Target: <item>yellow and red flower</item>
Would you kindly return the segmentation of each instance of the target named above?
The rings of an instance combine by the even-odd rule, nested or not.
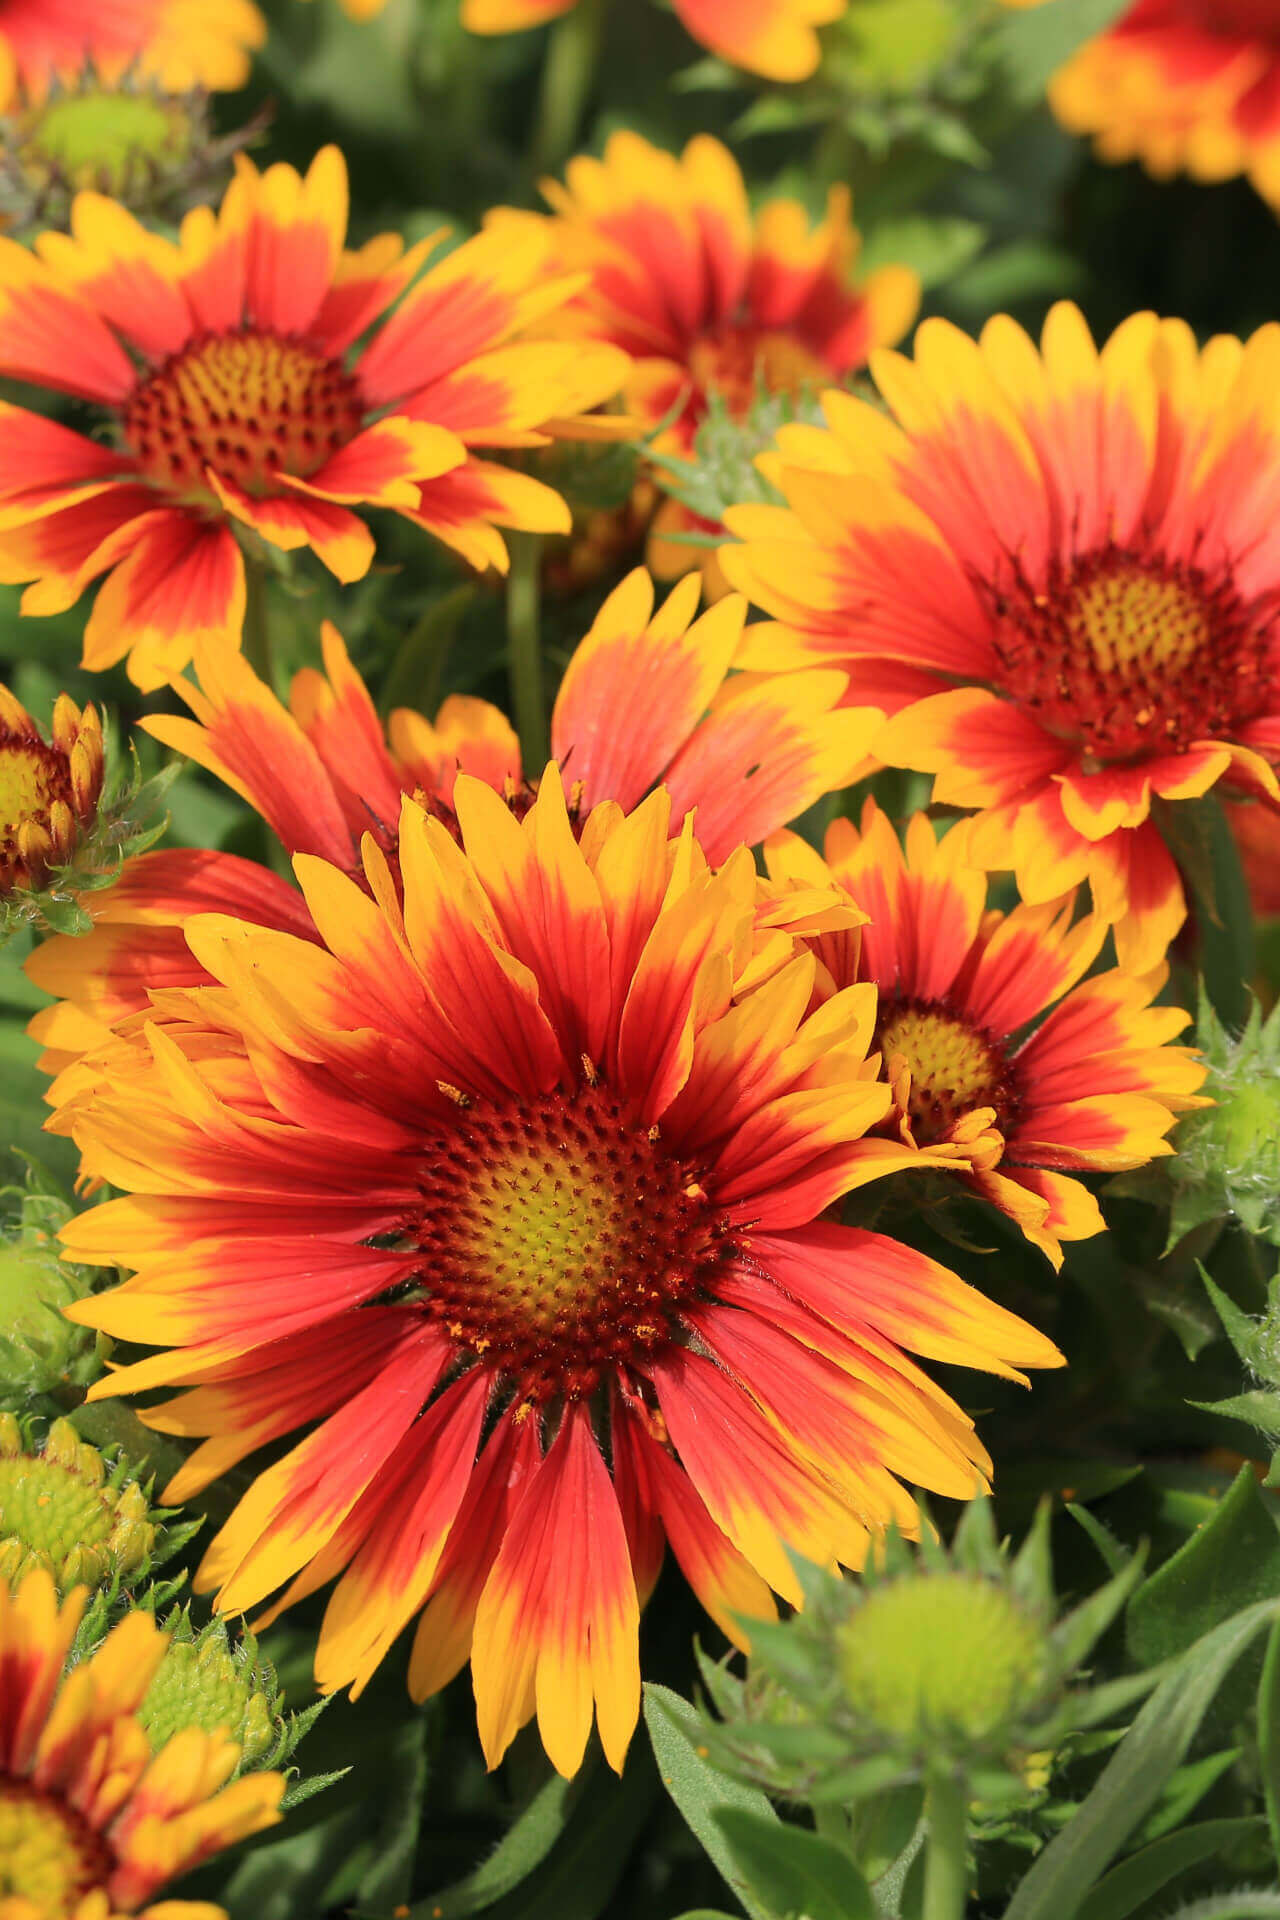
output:
[[[668,786],[675,818],[696,810],[701,845],[716,862],[741,842],[757,843],[854,776],[881,716],[840,707],[845,676],[829,669],[783,677],[729,674],[746,612],[737,596],[698,617],[699,578],[690,575],[655,613],[653,581],[638,569],[610,595],[567,669],[552,719],[552,747],[569,780],[576,816],[608,799],[629,810],[660,782]],[[143,723],[154,736],[214,772],[262,815],[289,854],[317,855],[363,882],[361,840],[369,832],[394,865],[402,796],[411,793],[449,823],[457,773],[472,773],[521,808],[531,799],[515,734],[505,716],[485,701],[457,695],[445,701],[434,724],[410,709],[392,713],[388,738],[337,631],[324,629],[325,674],[308,668],[296,677],[287,710],[240,656],[197,652],[202,689],[175,681],[195,719],[158,716]],[[195,913],[218,911],[304,937],[317,938],[298,891],[264,867],[230,854],[174,848],[130,859],[113,892],[92,903],[97,923],[89,936],[43,942],[28,963],[32,979],[69,1003],[38,1015],[31,1030],[46,1042],[48,1069],[57,1071],[120,1016],[147,1007],[149,990],[207,980],[184,940],[183,925]]]
[[[956,1156],[955,1178],[1006,1213],[1058,1267],[1064,1241],[1089,1237],[1106,1227],[1095,1199],[1074,1175],[1132,1169],[1170,1152],[1166,1137],[1178,1113],[1194,1105],[1207,1070],[1193,1050],[1168,1045],[1190,1022],[1185,1010],[1149,1004],[1167,976],[1163,967],[1141,979],[1114,969],[1085,979],[1107,932],[1095,916],[1073,924],[1074,899],[1002,912],[987,909],[988,877],[971,863],[966,829],[959,826],[940,840],[924,813],[911,817],[904,850],[889,821],[869,799],[859,829],[844,819],[829,828],[824,859],[794,834],[777,835],[765,846],[770,875],[813,888],[837,882],[870,918],[856,940],[817,940],[820,996],[866,980],[878,989],[876,1038],[895,1097],[895,1121],[904,1139]]]
[[[972,851],[986,868],[1013,868],[1025,900],[1054,901],[1088,877],[1096,909],[1114,928],[1121,964],[1138,973],[1157,965],[1186,914],[1182,882],[1152,814],[1153,804],[1201,795],[1219,782],[1280,796],[1280,441],[1272,399],[1280,378],[1280,327],[1264,327],[1246,343],[1219,337],[1200,350],[1187,326],[1142,313],[1123,324],[1099,352],[1077,308],[1062,303],[1048,317],[1041,352],[1009,318],[996,317],[975,342],[941,320],[920,327],[913,361],[891,352],[873,356],[872,371],[894,417],[842,393],[825,398],[830,432],[787,428],[765,463],[790,505],[736,508],[727,521],[746,544],[721,550],[724,572],[777,619],[748,629],[740,663],[763,669],[838,663],[850,673],[849,697],[897,713],[874,748],[886,762],[934,772],[936,803],[979,811]]]
[[[815,29],[843,17],[848,0],[673,0],[675,13],[693,38],[731,63],[774,80],[789,82],[808,78],[818,66],[822,51]],[[544,24],[572,12],[578,0],[462,0],[462,24],[478,34],[503,34]]]
[[[1081,48],[1053,78],[1049,97],[1059,120],[1072,132],[1094,136],[1098,156],[1110,162],[1139,161],[1160,180],[1184,172],[1201,181],[1218,181],[1244,174],[1271,204],[1280,206],[1280,5],[1277,0],[1137,0],[1110,29]]]
[[[522,819],[484,780],[456,777],[452,827],[407,797],[397,838],[398,885],[372,834],[364,839],[365,886],[315,856],[294,861],[319,942],[216,915],[189,920],[185,937],[215,986],[170,992],[119,1029],[62,1102],[53,1125],[77,1139],[86,1173],[125,1190],[65,1229],[77,1258],[136,1269],[76,1315],[161,1351],[97,1384],[107,1396],[167,1384],[185,1391],[143,1417],[170,1432],[208,1436],[165,1493],[181,1500],[256,1449],[306,1425],[306,1436],[263,1470],[210,1547],[197,1578],[225,1611],[293,1600],[336,1579],[317,1649],[320,1685],[361,1687],[416,1614],[411,1690],[424,1698],[471,1660],[482,1743],[492,1765],[534,1713],[555,1766],[576,1770],[595,1716],[606,1755],[620,1767],[640,1704],[636,1625],[667,1542],[710,1613],[739,1640],[738,1615],[767,1615],[770,1589],[801,1599],[789,1553],[855,1565],[887,1523],[917,1525],[903,1480],[961,1496],[985,1484],[988,1463],[968,1418],[907,1359],[905,1349],[1003,1373],[1060,1359],[1039,1334],[903,1244],[823,1216],[863,1182],[930,1157],[895,1139],[869,1139],[893,1101],[870,1058],[875,990],[856,984],[809,1013],[817,965],[801,937],[859,920],[834,892],[766,886],[746,848],[712,871],[687,824],[674,838],[664,789],[628,813],[607,800],[575,826],[554,765]]]
[[[264,44],[266,25],[253,0],[108,0],[107,4],[86,4],[86,0],[0,0],[0,112],[19,95],[39,100],[56,79],[75,80],[90,63],[107,82],[133,68],[173,93],[197,87],[234,91],[249,78],[251,52]]]
[[[50,741],[46,742],[31,716],[4,684],[0,682],[0,896],[41,888],[53,869],[68,863],[95,819],[104,779],[104,750],[101,723],[92,705],[81,711],[65,692],[54,705]]]
[[[149,232],[113,200],[87,192],[73,202],[72,234],[44,233],[31,251],[0,238],[0,373],[93,403],[109,438],[93,440],[19,406],[3,406],[0,469],[0,580],[30,582],[22,610],[45,614],[69,608],[93,579],[107,573],[85,631],[84,664],[102,669],[129,654],[132,678],[149,690],[186,664],[196,640],[238,646],[246,598],[243,559],[232,529],[240,525],[285,551],[310,545],[341,582],[361,578],[373,558],[374,538],[354,506],[386,506],[425,528],[479,566],[507,563],[498,525],[566,531],[571,519],[560,497],[531,477],[477,457],[472,449],[544,445],[548,423],[564,424],[617,389],[627,364],[618,351],[516,338],[566,300],[576,282],[546,269],[548,246],[541,234],[475,237],[417,279],[435,240],[405,251],[392,234],[346,252],[347,172],[339,151],[326,147],[303,178],[283,163],[260,175],[242,155],[219,213],[200,207],[185,218],[177,244]],[[364,338],[394,300],[395,312]]]
[[[832,189],[825,218],[814,226],[799,201],[770,199],[753,215],[738,162],[721,143],[706,135],[695,138],[678,157],[625,130],[610,137],[602,158],[579,156],[567,168],[565,185],[545,184],[554,215],[545,221],[561,265],[589,274],[588,284],[555,317],[556,327],[624,350],[633,361],[626,392],[630,412],[653,428],[665,422],[653,453],[688,457],[713,396],[738,418],[748,415],[758,391],[793,394],[827,385],[864,366],[872,349],[899,341],[915,319],[920,297],[919,277],[907,267],[885,266],[859,280],[855,272],[862,239],[852,221],[847,190]],[[694,549],[670,536],[716,529],[670,498],[660,507],[649,544],[649,564],[662,577],[676,577],[690,566]]]
[[[36,1568],[14,1590],[0,1581],[0,1913],[8,1920],[118,1920],[137,1913],[158,1920],[227,1920],[221,1908],[202,1902],[151,1901],[157,1891],[207,1858],[276,1821],[285,1782],[279,1773],[248,1776],[229,1784],[241,1751],[222,1734],[181,1731],[156,1756],[136,1712],[169,1642],[148,1612],[132,1610],[92,1657],[63,1673],[88,1591],[80,1586],[60,1606],[48,1571]]]

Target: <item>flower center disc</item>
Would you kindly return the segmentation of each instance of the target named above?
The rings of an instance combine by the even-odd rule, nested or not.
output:
[[[355,380],[337,363],[293,340],[249,330],[205,336],[183,350],[136,390],[125,405],[124,434],[143,472],[170,489],[207,494],[206,466],[255,497],[277,490],[279,474],[310,477],[360,429],[364,410]]]
[[[917,1141],[924,1146],[943,1139],[958,1120],[976,1107],[994,1107],[1002,1124],[1013,1103],[1002,1057],[984,1036],[948,1013],[907,1003],[890,1008],[880,1027],[878,1039],[887,1061],[896,1055],[904,1059],[911,1075],[907,1112]]]
[[[26,878],[26,866],[18,845],[18,828],[24,824],[47,825],[51,808],[57,800],[75,806],[66,756],[40,741],[11,733],[0,725],[0,891]]]
[[[997,599],[996,649],[1004,666],[1010,695],[1049,731],[1107,762],[1184,748],[1197,741],[1231,733],[1241,716],[1255,711],[1270,679],[1266,658],[1276,612],[1250,612],[1228,584],[1213,585],[1199,569],[1155,563],[1110,548],[1081,559],[1037,593],[1024,581]]]
[[[690,374],[699,392],[718,394],[736,420],[748,415],[759,391],[793,394],[811,386],[831,383],[831,371],[793,333],[728,325],[694,342],[688,354]]]
[[[67,1804],[16,1779],[0,1779],[0,1901],[10,1898],[29,1901],[42,1920],[70,1920],[85,1895],[106,1885],[115,1864],[105,1843]]]
[[[701,1189],[609,1090],[599,1085],[538,1102],[476,1103],[428,1144],[422,1210],[413,1230],[427,1258],[423,1278],[434,1313],[458,1343],[519,1380],[519,1389],[532,1399],[589,1394],[603,1373],[649,1353],[669,1337],[673,1311],[696,1291],[700,1272],[718,1257],[714,1220]]]

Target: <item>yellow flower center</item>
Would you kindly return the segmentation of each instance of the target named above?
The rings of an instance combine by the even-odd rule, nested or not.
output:
[[[602,1084],[535,1103],[474,1104],[428,1144],[422,1209],[414,1230],[426,1257],[422,1283],[435,1314],[461,1346],[502,1370],[529,1400],[589,1393],[604,1373],[653,1351],[671,1336],[673,1311],[697,1291],[700,1274],[724,1253],[709,1206],[697,1182]]]
[[[1013,1103],[1004,1058],[983,1035],[952,1014],[933,1007],[890,1002],[881,1021],[877,1039],[887,1062],[899,1055],[911,1073],[907,1113],[919,1144],[929,1144],[944,1138],[957,1120],[977,1107],[995,1107],[998,1118],[1006,1117]]]
[[[255,497],[280,490],[279,475],[310,477],[360,430],[364,409],[356,383],[341,365],[293,339],[248,330],[203,336],[190,345],[137,388],[124,408],[124,437],[144,473],[165,487],[183,493],[209,494],[206,468]]]
[[[1257,712],[1271,689],[1270,653],[1278,609],[1269,603],[1244,604],[1226,577],[1216,581],[1202,570],[1108,547],[1056,570],[1044,590],[1036,590],[1022,577],[992,595],[996,646],[1010,696],[1050,732],[1075,744],[1100,763],[1180,750],[1199,740],[1230,735],[1242,719]]]
[[[40,885],[46,871],[44,859],[29,856],[20,845],[19,830],[25,826],[56,840],[50,832],[50,810],[57,801],[75,806],[67,758],[56,749],[30,737],[10,732],[0,723],[0,892],[19,885]]]
[[[104,1840],[65,1802],[14,1779],[0,1779],[0,1901],[11,1898],[28,1900],[41,1920],[70,1920],[84,1896],[105,1886],[115,1865]]]
[[[735,419],[747,416],[759,392],[795,394],[807,388],[831,383],[831,369],[794,334],[729,324],[693,343],[688,356],[689,373],[699,393],[719,395]]]

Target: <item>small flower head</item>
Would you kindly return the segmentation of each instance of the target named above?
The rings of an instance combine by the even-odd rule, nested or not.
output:
[[[0,1910],[20,1920],[118,1920],[121,1915],[186,1912],[223,1920],[222,1908],[150,1902],[157,1891],[204,1860],[277,1821],[285,1783],[280,1773],[260,1774],[232,1781],[241,1753],[227,1733],[185,1728],[155,1754],[136,1712],[166,1651],[166,1638],[148,1612],[132,1609],[89,1659],[63,1672],[83,1614],[85,1591],[78,1587],[60,1605],[48,1570],[36,1567],[14,1586],[0,1580],[0,1669],[5,1675],[5,1716],[0,1722]]]
[[[30,1427],[10,1413],[0,1413],[0,1579],[16,1582],[31,1567],[41,1567],[51,1575],[60,1593],[80,1584],[93,1589],[136,1579],[149,1566],[159,1529],[143,1487],[120,1466],[112,1468],[98,1449],[81,1439],[67,1419],[54,1420],[42,1445],[33,1445]]]
[[[0,237],[0,374],[88,403],[86,435],[22,407],[6,406],[0,469],[0,561],[7,580],[29,582],[22,611],[42,615],[69,608],[93,579],[105,576],[84,632],[84,665],[97,671],[125,658],[137,685],[153,690],[189,661],[196,641],[238,648],[247,598],[242,541],[258,554],[310,548],[342,583],[365,576],[375,540],[361,512],[382,507],[412,519],[480,568],[507,565],[499,526],[567,531],[569,510],[545,483],[478,455],[477,449],[539,445],[619,390],[627,357],[606,343],[528,341],[530,330],[565,303],[577,283],[549,269],[549,239],[539,232],[478,235],[423,271],[443,232],[407,249],[390,233],[348,250],[348,176],[342,154],[325,147],[303,175],[281,162],[260,173],[242,153],[220,208],[194,207],[172,241],[146,228],[117,200],[92,191],[74,197],[69,232],[41,232],[30,249]]]
[[[792,82],[808,78],[818,67],[822,50],[816,29],[841,17],[848,0],[674,0],[675,13],[693,38],[725,60],[775,81]],[[477,34],[501,34],[539,25],[570,13],[578,0],[462,0],[461,15],[464,26]],[[359,0],[343,0],[351,12]]]
[[[846,698],[895,715],[874,746],[883,762],[935,773],[934,803],[977,812],[974,854],[986,867],[1014,870],[1025,901],[1046,906],[1088,878],[1096,912],[1113,926],[1120,964],[1137,975],[1157,967],[1187,912],[1181,879],[1160,829],[1160,800],[1177,805],[1218,785],[1280,797],[1280,553],[1265,509],[1280,437],[1268,398],[1280,373],[1280,328],[1266,325],[1245,342],[1222,337],[1201,349],[1185,323],[1137,313],[1097,346],[1078,308],[1063,301],[1050,311],[1038,346],[1008,316],[994,315],[976,341],[938,318],[918,328],[912,356],[873,352],[870,369],[889,412],[834,390],[823,399],[830,432],[784,427],[768,472],[789,503],[784,511],[747,505],[726,518],[745,544],[720,550],[722,571],[775,620],[752,626],[738,664],[767,671],[838,665],[850,674]]]

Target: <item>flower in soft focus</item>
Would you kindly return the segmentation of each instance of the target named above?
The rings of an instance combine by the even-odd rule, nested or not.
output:
[[[10,1413],[0,1413],[0,1581],[15,1583],[32,1566],[44,1567],[62,1593],[79,1584],[98,1588],[119,1580],[129,1582],[147,1570],[158,1536],[144,1488],[119,1464],[112,1469],[97,1448],[82,1439],[67,1419],[54,1420],[41,1446],[34,1445],[30,1428]]]
[[[1206,1069],[1193,1050],[1168,1045],[1190,1022],[1184,1009],[1149,1004],[1168,976],[1164,965],[1141,979],[1115,969],[1084,979],[1107,932],[1095,917],[1072,924],[1074,901],[988,911],[988,877],[970,862],[964,827],[940,840],[925,814],[912,816],[904,850],[889,820],[868,799],[860,828],[840,819],[828,829],[825,861],[795,834],[778,835],[765,846],[770,874],[816,888],[836,880],[870,919],[855,938],[818,939],[820,991],[835,991],[861,979],[875,984],[878,993],[876,1043],[883,1053],[902,1137],[957,1156],[957,1179],[1010,1217],[1059,1266],[1063,1241],[1090,1237],[1106,1228],[1096,1200],[1074,1174],[1135,1168],[1173,1151],[1165,1140],[1178,1112],[1195,1104]]]
[[[177,244],[146,230],[117,202],[89,192],[74,200],[71,234],[43,233],[32,252],[0,238],[0,373],[91,402],[107,440],[89,438],[18,406],[4,405],[0,489],[0,580],[30,581],[22,611],[47,614],[69,608],[93,579],[107,573],[84,632],[84,665],[100,670],[128,655],[131,677],[149,690],[188,662],[197,639],[238,647],[245,608],[245,566],[232,527],[246,528],[280,550],[310,546],[341,582],[362,578],[374,557],[373,535],[353,507],[386,506],[425,528],[479,566],[507,564],[498,525],[563,532],[571,522],[563,501],[532,477],[475,456],[471,448],[542,445],[548,423],[571,431],[574,416],[618,389],[627,363],[617,350],[543,341],[521,345],[514,336],[564,303],[575,281],[546,270],[550,243],[540,234],[478,236],[418,277],[439,236],[403,252],[398,236],[384,235],[346,252],[347,166],[335,147],[320,152],[305,177],[281,162],[260,175],[243,154],[218,214],[202,206],[185,216]],[[368,330],[395,300],[395,312],[368,337]]]
[[[566,671],[552,719],[552,749],[563,766],[575,816],[607,800],[631,809],[659,782],[666,783],[676,819],[695,809],[702,848],[716,862],[741,842],[756,843],[854,776],[881,716],[839,707],[845,676],[828,669],[783,678],[728,674],[743,629],[744,607],[735,596],[698,618],[699,578],[690,575],[655,612],[653,581],[638,569],[609,596]],[[195,719],[158,716],[143,723],[156,737],[215,773],[260,812],[289,854],[318,855],[365,884],[360,841],[369,833],[394,865],[402,795],[413,794],[448,824],[458,771],[478,777],[521,809],[533,798],[510,722],[488,702],[458,695],[446,700],[434,722],[408,709],[391,714],[388,736],[336,630],[324,629],[325,670],[298,674],[287,710],[240,657],[197,651],[202,688],[175,681]],[[193,913],[220,911],[308,938],[317,937],[300,894],[271,870],[228,853],[173,848],[130,860],[116,888],[94,904],[95,930],[85,941],[56,938],[39,947],[28,963],[30,977],[65,1003],[36,1016],[31,1031],[47,1045],[46,1069],[55,1071],[102,1037],[102,1025],[147,1006],[148,989],[207,981],[182,932]]]
[[[675,12],[691,37],[732,63],[776,81],[804,80],[816,70],[822,53],[815,28],[841,18],[848,0],[673,0]],[[578,0],[462,0],[462,24],[477,34],[501,34],[540,25],[571,12]]]
[[[95,820],[104,780],[104,749],[101,723],[92,705],[81,711],[66,693],[59,696],[54,709],[50,740],[46,742],[32,718],[8,688],[0,682],[0,898],[39,893],[55,870],[70,865]]]
[[[253,0],[110,0],[109,4],[89,4],[82,0],[0,0],[0,111],[9,106],[16,94],[39,99],[55,79],[74,80],[90,63],[102,78],[113,81],[132,68],[174,93],[198,86],[213,90],[235,90],[249,78],[251,52],[264,44],[266,25]]]
[[[907,1780],[946,1764],[981,1774],[985,1796],[1028,1800],[1028,1761],[1052,1753],[1075,1724],[1089,1724],[1090,1694],[1075,1680],[1091,1649],[1122,1608],[1141,1574],[1142,1555],[1134,1556],[1073,1611],[1060,1616],[1054,1589],[1047,1503],[1016,1555],[998,1542],[990,1500],[978,1499],[964,1511],[949,1550],[926,1527],[917,1550],[894,1534],[869,1562],[859,1583],[804,1569],[807,1608],[784,1625],[767,1625],[756,1634],[745,1678],[704,1661],[703,1674],[720,1717],[704,1724],[717,1763],[783,1797],[845,1806],[884,1788],[884,1760],[891,1757]]]
[[[1098,156],[1110,162],[1139,161],[1158,179],[1184,172],[1201,181],[1218,181],[1245,174],[1268,201],[1280,206],[1280,0],[1136,0],[1109,30],[1084,45],[1053,78],[1049,97],[1059,120],[1072,132],[1094,136]]]
[[[1024,900],[1047,904],[1088,877],[1096,910],[1114,929],[1121,965],[1138,974],[1158,965],[1187,912],[1182,884],[1153,810],[1204,793],[1217,782],[1280,797],[1272,762],[1280,761],[1280,452],[1272,398],[1280,379],[1280,327],[1266,326],[1245,343],[1219,336],[1201,350],[1185,324],[1137,314],[1098,351],[1077,308],[1063,302],[1047,318],[1041,352],[1010,318],[991,319],[977,343],[939,319],[918,330],[914,361],[890,352],[873,356],[872,371],[894,417],[844,393],[826,396],[830,434],[784,428],[766,465],[789,507],[747,506],[727,516],[743,545],[720,550],[724,572],[776,619],[748,629],[740,665],[773,670],[837,663],[851,674],[848,698],[900,711],[874,746],[885,762],[935,772],[935,803],[979,810],[971,850],[985,868],[1013,868]]]
[[[519,233],[528,224],[546,226],[559,264],[589,273],[589,282],[554,318],[555,327],[624,349],[634,363],[626,394],[630,412],[660,431],[650,448],[658,462],[663,454],[689,458],[711,401],[718,400],[736,420],[749,416],[760,393],[792,396],[830,384],[864,365],[872,348],[897,342],[913,322],[921,298],[918,277],[906,267],[886,266],[859,280],[855,272],[861,243],[845,189],[833,189],[824,219],[814,226],[798,201],[775,197],[753,214],[738,162],[718,140],[699,135],[678,158],[629,131],[612,134],[600,159],[583,155],[569,163],[565,185],[546,183],[552,217],[496,215],[498,229]],[[684,573],[697,550],[670,536],[716,529],[671,499],[658,512],[649,543],[649,564],[664,578]]]
[[[158,1920],[227,1920],[220,1907],[166,1901],[151,1905],[154,1893],[204,1860],[278,1820],[285,1779],[279,1774],[256,1774],[226,1785],[239,1760],[239,1747],[223,1734],[187,1729],[155,1756],[135,1712],[165,1651],[166,1637],[145,1611],[130,1611],[91,1658],[63,1672],[82,1614],[85,1594],[78,1588],[60,1606],[48,1573],[37,1568],[15,1589],[0,1580],[0,1686],[7,1710],[0,1720],[0,1912],[17,1920],[110,1920],[137,1913]]]
[[[253,1606],[281,1588],[280,1607],[336,1579],[316,1650],[320,1687],[362,1686],[417,1613],[410,1688],[425,1698],[471,1660],[482,1743],[492,1765],[535,1710],[549,1757],[566,1775],[578,1768],[595,1714],[606,1755],[620,1767],[639,1709],[637,1626],[667,1540],[701,1601],[727,1631],[798,1593],[789,1547],[821,1563],[857,1564],[885,1525],[916,1526],[905,1480],[961,1496],[983,1485],[989,1464],[966,1415],[912,1367],[904,1349],[998,1372],[1061,1360],[1049,1341],[907,1245],[824,1217],[851,1190],[930,1157],[894,1139],[868,1139],[893,1097],[870,1060],[874,991],[855,985],[809,1014],[816,967],[801,936],[859,919],[835,894],[766,886],[746,848],[712,871],[688,824],[674,838],[664,789],[628,813],[609,800],[574,824],[554,765],[522,818],[484,781],[458,774],[449,825],[406,798],[397,843],[399,886],[372,836],[363,843],[368,889],[315,856],[294,861],[319,940],[305,940],[215,914],[188,921],[185,937],[215,986],[166,993],[163,1008],[124,1022],[62,1099],[52,1126],[75,1137],[85,1173],[126,1190],[64,1230],[76,1257],[135,1268],[133,1279],[72,1309],[75,1318],[162,1350],[95,1385],[94,1398],[172,1384],[188,1390],[143,1418],[166,1431],[207,1436],[166,1491],[176,1501],[303,1425],[310,1431],[261,1472],[209,1548],[196,1578],[226,1612]]]

